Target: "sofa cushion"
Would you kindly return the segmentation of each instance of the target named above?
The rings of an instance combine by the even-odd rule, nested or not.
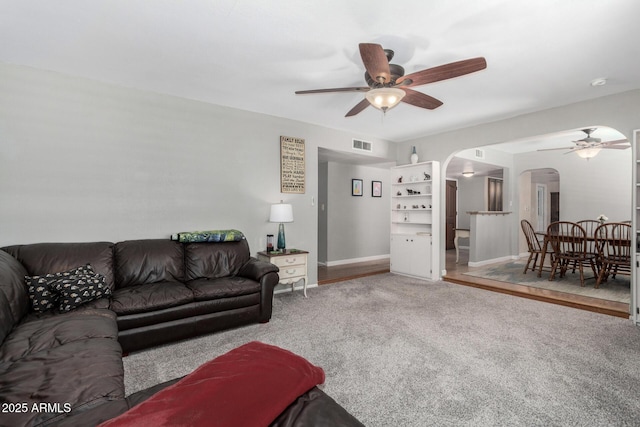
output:
[[[110,308],[119,315],[147,312],[176,306],[188,303],[194,301],[193,292],[183,284],[178,282],[157,282],[117,289],[112,295],[111,305]]]
[[[82,341],[92,338],[108,338],[117,341],[118,331],[115,312],[104,309],[86,309],[60,314],[52,314],[39,317],[28,317],[6,338],[5,342],[0,348],[0,363],[14,362],[19,359],[77,341]]]
[[[38,276],[67,271],[82,265],[90,264],[95,272],[105,276],[106,284],[113,289],[113,243],[105,242],[90,242],[88,243],[43,243],[11,246],[2,248],[15,257],[26,269],[29,276]]]
[[[121,288],[146,284],[169,281],[175,282],[184,280],[184,256],[182,244],[170,240],[148,239],[146,240],[136,240],[120,242],[115,245],[115,271],[116,287]]]
[[[30,354],[12,363],[0,363],[0,394],[3,402],[25,404],[31,409],[34,404],[48,403],[59,404],[59,409],[40,412],[30,410],[25,413],[2,414],[2,424],[15,426],[47,424],[68,415],[68,410],[81,412],[105,402],[124,398],[124,373],[121,347],[114,338],[90,338],[75,341]]]
[[[261,286],[259,282],[252,280],[236,276],[217,279],[198,279],[187,282],[186,286],[193,291],[194,299],[199,301],[226,298],[261,292]]]
[[[6,252],[0,250],[0,344],[19,321],[27,314],[29,307],[29,299],[24,282],[24,278],[27,273],[26,269],[12,256]]]
[[[201,278],[206,278],[213,279],[237,275],[241,268],[250,258],[250,254],[248,244],[246,240],[235,242],[213,243],[189,243],[184,245],[185,257],[185,280],[188,281]]]

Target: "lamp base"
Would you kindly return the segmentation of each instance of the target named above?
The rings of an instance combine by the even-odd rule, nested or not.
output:
[[[277,246],[277,250],[284,251],[286,247],[285,238],[284,224],[280,222],[278,232]]]

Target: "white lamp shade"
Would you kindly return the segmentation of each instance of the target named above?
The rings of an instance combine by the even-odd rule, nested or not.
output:
[[[392,108],[400,102],[406,93],[402,89],[385,87],[383,88],[378,88],[370,90],[365,94],[366,99],[370,102],[371,105],[380,110],[385,111]]]
[[[270,213],[269,222],[280,223],[284,223],[293,222],[293,215],[292,204],[287,204],[282,203],[271,205]]]
[[[584,159],[587,159],[595,157],[601,150],[601,147],[589,147],[585,148],[579,149],[575,151],[578,156]]]

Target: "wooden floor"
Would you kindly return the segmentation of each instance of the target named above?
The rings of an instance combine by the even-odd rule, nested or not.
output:
[[[459,263],[455,264],[455,251],[446,251],[446,265],[447,273],[443,280],[454,283],[536,300],[557,304],[623,318],[629,318],[629,304],[605,300],[515,284],[474,277],[462,274],[469,271],[467,251],[461,251]],[[390,263],[388,259],[372,261],[329,267],[318,265],[318,284],[321,285],[373,275],[386,273],[390,271]]]
[[[390,263],[389,259],[384,259],[382,260],[370,261],[329,267],[322,265],[318,265],[318,284],[321,285],[358,278],[379,274],[388,273],[390,270]]]
[[[623,318],[629,318],[630,309],[629,304],[555,291],[481,278],[464,275],[470,269],[467,264],[468,260],[468,251],[460,251],[460,261],[456,265],[455,258],[455,251],[447,250],[446,268],[447,273],[442,280],[454,283],[522,297],[571,307],[610,315]]]

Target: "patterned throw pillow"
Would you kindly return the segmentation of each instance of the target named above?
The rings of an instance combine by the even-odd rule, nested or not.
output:
[[[59,312],[65,312],[70,311],[85,303],[110,295],[112,290],[106,284],[105,276],[97,273],[83,274],[70,277],[61,278],[51,285],[52,289],[59,295]]]
[[[62,311],[68,311],[84,303],[110,294],[111,290],[105,283],[105,277],[94,272],[91,265],[85,265],[63,272],[38,276],[26,276],[25,278],[34,311],[42,313],[57,307]],[[77,291],[82,291],[86,285],[91,288],[83,291],[81,299]]]

